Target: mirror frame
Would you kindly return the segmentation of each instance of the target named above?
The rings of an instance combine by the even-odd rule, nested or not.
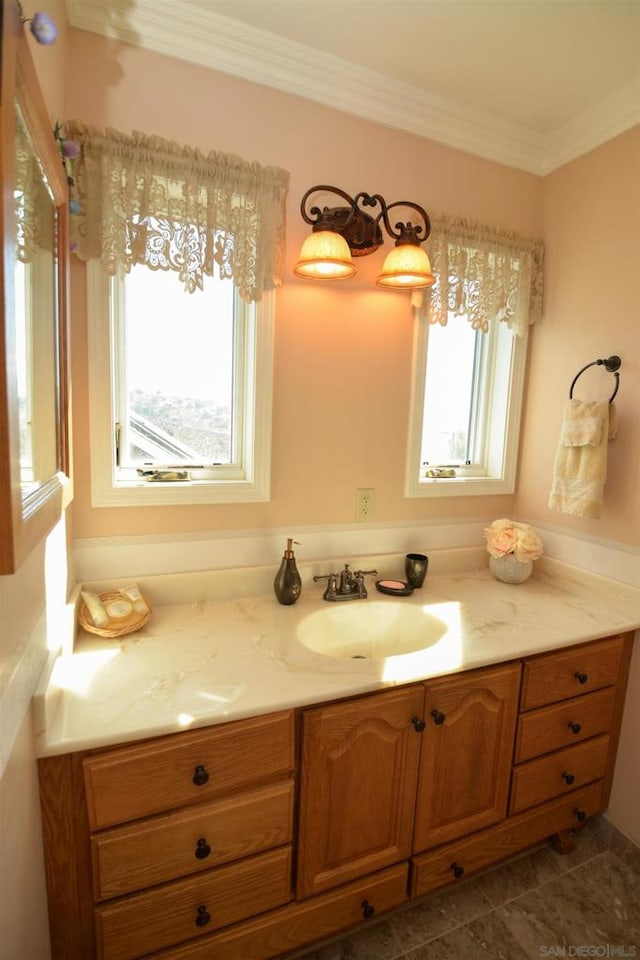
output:
[[[0,281],[3,290],[2,323],[0,330],[0,574],[13,574],[40,540],[45,537],[62,516],[63,509],[71,498],[69,432],[68,282],[69,264],[68,220],[68,186],[17,3],[13,0],[2,2],[2,57],[0,97],[0,122],[2,137],[0,152],[0,171],[2,186],[0,205],[3,240],[3,254],[0,260]],[[16,345],[15,273],[16,253],[16,228],[13,195],[15,180],[15,123],[16,103],[18,103],[54,198],[56,229],[56,262],[57,316],[52,316],[56,347],[56,453],[57,471],[24,497],[21,484]]]

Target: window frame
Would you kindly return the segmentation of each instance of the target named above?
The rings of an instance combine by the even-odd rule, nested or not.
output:
[[[425,477],[421,461],[423,412],[426,380],[426,367],[430,322],[416,313],[414,324],[411,394],[405,479],[405,497],[410,498],[491,495],[508,494],[515,492],[517,462],[527,351],[528,334],[518,337],[503,323],[493,320],[496,343],[488,363],[486,384],[488,409],[484,420],[485,436],[485,460],[481,474],[476,466],[459,468],[456,477]]]
[[[87,262],[87,292],[91,487],[91,502],[94,507],[207,504],[245,502],[267,502],[270,497],[273,372],[273,336],[275,291],[264,292],[260,303],[243,304],[245,315],[244,356],[246,373],[243,393],[242,460],[240,470],[236,463],[214,467],[200,478],[184,482],[148,482],[117,466],[115,445],[116,401],[114,384],[117,373],[114,362],[115,312],[123,302],[121,278],[110,278],[104,268],[96,259]]]

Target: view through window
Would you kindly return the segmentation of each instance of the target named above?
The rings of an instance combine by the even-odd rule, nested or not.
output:
[[[125,278],[122,288],[122,304],[117,313],[116,360],[118,447],[118,466],[122,468],[183,466],[202,467],[232,463],[239,439],[237,388],[242,375],[240,351],[235,349],[242,337],[233,284],[208,276],[202,290],[187,294],[173,272],[151,270],[145,265],[137,265]]]
[[[480,454],[477,448],[481,439],[479,428],[479,410],[483,383],[488,335],[473,329],[464,316],[452,316],[446,327],[436,324],[429,327],[422,427],[421,464],[426,467],[469,465]]]

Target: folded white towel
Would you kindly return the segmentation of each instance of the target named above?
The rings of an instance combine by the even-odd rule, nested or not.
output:
[[[572,420],[566,419],[563,422],[561,434],[561,442],[564,447],[575,447],[587,445],[596,446],[601,442],[604,419],[601,417],[584,417]]]
[[[606,474],[608,440],[617,434],[617,419],[614,407],[607,399],[596,401],[583,401],[570,398],[565,407],[559,445],[555,459],[552,483],[548,504],[549,508],[582,517],[597,518],[601,516]]]

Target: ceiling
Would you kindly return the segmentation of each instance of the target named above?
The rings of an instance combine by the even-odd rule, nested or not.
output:
[[[280,89],[538,174],[544,174],[640,122],[640,0],[66,0],[71,24]]]

